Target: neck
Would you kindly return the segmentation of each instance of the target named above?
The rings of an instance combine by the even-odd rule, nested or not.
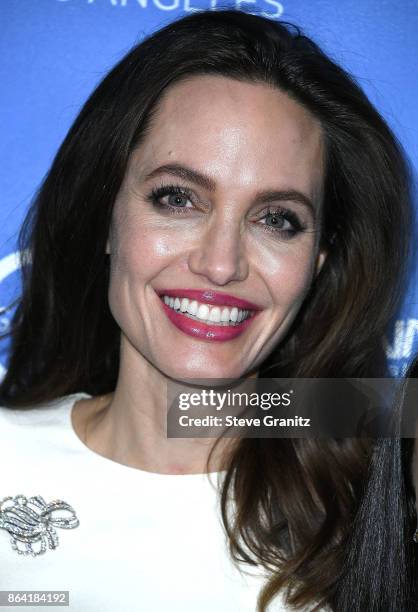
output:
[[[87,400],[90,404],[90,410],[79,409],[78,416],[73,416],[74,429],[86,445],[95,452],[119,463],[147,471],[165,474],[184,474],[214,472],[227,469],[230,455],[235,447],[237,440],[233,438],[222,438],[216,446],[211,456],[210,466],[207,464],[210,452],[216,441],[216,437],[206,438],[167,438],[167,392],[182,384],[172,381],[143,358],[131,345],[122,343],[118,382],[114,393],[92,400]],[[187,392],[193,392],[191,386],[187,384]]]

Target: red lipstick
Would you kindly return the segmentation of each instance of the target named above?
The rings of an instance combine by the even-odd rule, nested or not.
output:
[[[261,306],[240,298],[224,293],[219,292],[212,290],[184,289],[159,289],[155,291],[161,298],[164,294],[170,297],[183,297],[203,303],[211,304],[220,306],[224,305],[225,306],[236,307],[243,310],[250,310],[259,311],[264,309]]]
[[[239,336],[252,324],[258,313],[263,309],[259,306],[246,300],[218,292],[206,290],[163,289],[156,291],[160,298],[160,302],[163,309],[168,318],[179,330],[188,335],[202,340],[211,341],[219,341],[223,342],[231,340]],[[189,316],[166,305],[162,298],[163,296],[185,298],[203,303],[233,307],[253,311],[250,317],[236,324],[223,326],[208,322],[207,323]]]

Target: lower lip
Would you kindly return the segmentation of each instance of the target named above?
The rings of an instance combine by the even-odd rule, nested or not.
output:
[[[168,306],[160,299],[161,304],[167,316],[174,325],[185,334],[202,340],[223,342],[231,340],[241,335],[251,324],[258,313],[257,312],[252,316],[246,319],[237,325],[231,326],[222,326],[208,325],[186,316],[174,310]]]

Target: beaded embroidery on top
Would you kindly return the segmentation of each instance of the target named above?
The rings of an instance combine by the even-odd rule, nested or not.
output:
[[[73,508],[66,502],[59,500],[54,500],[47,504],[40,495],[27,498],[20,494],[13,497],[9,496],[0,500],[0,528],[7,530],[11,537],[12,548],[19,554],[36,556],[45,553],[48,547],[53,550],[58,546],[59,540],[55,528],[73,529],[79,525],[79,521]]]

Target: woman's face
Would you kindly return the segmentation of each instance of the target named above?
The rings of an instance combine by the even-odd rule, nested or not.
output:
[[[204,75],[177,83],[165,92],[146,138],[132,155],[114,209],[107,250],[111,255],[109,298],[110,308],[134,359],[145,360],[173,379],[201,378],[235,378],[252,374],[279,342],[294,319],[325,257],[318,249],[322,192],[324,147],[321,126],[305,109],[282,92],[262,84],[250,84],[223,77]]]

